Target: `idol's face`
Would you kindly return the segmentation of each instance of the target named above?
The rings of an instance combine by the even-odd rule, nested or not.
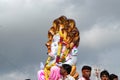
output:
[[[51,52],[53,55],[57,55],[58,47],[58,42],[52,42],[51,47]]]
[[[58,48],[58,44],[60,40],[60,36],[57,34],[53,36],[53,38],[51,46],[51,52],[53,55],[57,55]]]

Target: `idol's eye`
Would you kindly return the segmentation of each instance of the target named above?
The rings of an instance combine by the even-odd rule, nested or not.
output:
[[[57,47],[58,45],[58,43],[54,42],[50,45],[53,47]]]
[[[54,46],[57,46],[55,43]]]
[[[54,45],[56,48],[57,44],[57,43],[55,43]]]

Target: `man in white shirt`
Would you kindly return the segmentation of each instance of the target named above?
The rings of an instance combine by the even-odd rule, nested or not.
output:
[[[82,70],[82,77],[77,80],[90,80],[91,72],[92,68],[89,66],[83,66],[81,72]]]
[[[72,68],[69,64],[62,64],[62,66],[60,68],[60,73],[62,76],[60,80],[75,80],[71,75],[70,77],[70,73]]]

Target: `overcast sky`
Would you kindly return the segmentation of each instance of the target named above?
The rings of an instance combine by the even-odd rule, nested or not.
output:
[[[74,19],[76,21],[76,25],[78,28],[80,32],[80,36],[81,40],[80,40],[78,60],[77,67],[80,74],[81,75],[80,71],[81,67],[85,64],[92,66],[97,66],[102,69],[107,69],[110,73],[114,73],[118,75],[120,75],[120,65],[119,61],[120,55],[120,7],[120,0],[0,0],[0,80],[23,80],[27,78],[31,78],[31,80],[37,80],[37,71],[39,70],[39,66],[41,61],[44,62],[47,58],[47,49],[45,45],[45,44],[47,40],[47,32],[52,25],[53,20],[61,16],[61,15],[65,15],[66,17]]]

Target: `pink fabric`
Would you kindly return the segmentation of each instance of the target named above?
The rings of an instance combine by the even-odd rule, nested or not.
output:
[[[60,68],[57,66],[53,66],[52,68],[51,66],[50,73],[49,80],[59,80],[61,76],[60,73]],[[45,77],[44,70],[40,70],[39,72],[38,70],[38,80],[45,80]]]
[[[44,75],[45,77],[44,72],[44,70],[40,70],[39,72],[38,70],[38,80],[45,80]]]
[[[60,68],[56,66],[53,66],[50,71],[50,75],[49,80],[59,80],[61,75],[60,74]]]

